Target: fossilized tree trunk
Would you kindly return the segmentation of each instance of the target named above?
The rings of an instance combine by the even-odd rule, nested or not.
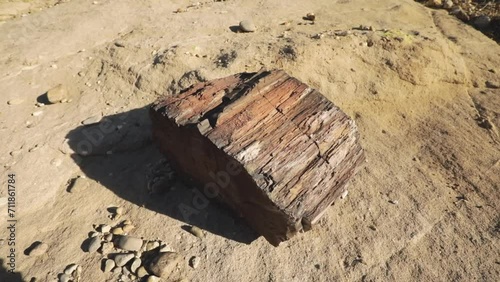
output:
[[[242,73],[211,81],[195,84],[177,96],[166,96],[153,105],[150,112],[153,123],[153,138],[178,170],[204,185],[203,192],[210,197],[216,194],[220,199],[245,218],[252,227],[275,246],[302,230],[309,230],[325,211],[339,196],[364,159],[363,151],[359,144],[357,128],[352,120],[317,91],[280,70]]]

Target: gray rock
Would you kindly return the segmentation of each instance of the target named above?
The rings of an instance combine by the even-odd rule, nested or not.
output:
[[[29,251],[28,256],[40,256],[46,253],[48,249],[48,245],[44,243],[38,243]]]
[[[59,277],[59,282],[68,282],[70,281],[72,277],[70,275],[66,274],[61,274]]]
[[[135,258],[132,262],[130,266],[130,271],[133,273],[137,273],[138,268],[141,266],[142,262],[140,258]]]
[[[137,238],[129,236],[120,236],[119,241],[118,239],[117,247],[124,250],[133,251],[139,251],[141,248],[143,243],[142,239]]]
[[[96,237],[92,237],[90,240],[88,247],[88,252],[91,253],[95,252],[100,248],[101,244],[101,240],[98,236]]]
[[[72,272],[75,272],[78,266],[79,265],[73,264],[68,265],[65,269],[64,272],[64,273],[70,275],[74,273]]]
[[[199,257],[195,256],[191,257],[191,258],[189,262],[191,267],[195,269],[199,266],[201,259]]]
[[[82,123],[84,125],[90,125],[95,124],[100,122],[101,118],[102,117],[95,115],[97,116],[93,116],[86,118],[88,119],[83,120]]]
[[[488,27],[489,26],[491,22],[491,18],[490,17],[485,15],[481,15],[473,20],[473,24],[476,28],[480,29],[484,29]]]
[[[252,32],[256,31],[256,27],[252,20],[244,20],[239,23],[240,30],[244,32]]]
[[[121,267],[128,263],[134,256],[133,254],[117,254],[114,258],[114,260],[117,266]]]
[[[168,277],[176,267],[181,257],[177,253],[171,252],[167,252],[165,253],[161,253],[151,261],[151,262],[148,266],[149,272],[159,277]]]
[[[64,100],[67,100],[68,98],[68,92],[66,88],[61,84],[60,84],[47,91],[47,99],[51,104],[60,103]]]
[[[110,259],[106,259],[103,266],[103,272],[110,272],[116,265],[115,261]]]
[[[98,231],[102,233],[109,233],[111,229],[111,226],[104,224],[103,224],[99,226]]]

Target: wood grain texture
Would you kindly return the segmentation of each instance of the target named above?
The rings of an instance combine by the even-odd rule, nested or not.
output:
[[[325,211],[339,196],[345,188],[346,183],[355,173],[365,158],[358,141],[359,136],[355,123],[345,114],[317,91],[280,70],[273,70],[254,73],[242,73],[219,79],[195,84],[177,96],[166,96],[153,105],[150,112],[153,123],[153,137],[162,152],[168,156],[178,170],[207,187],[215,183],[218,187],[217,197],[246,219],[251,226],[275,246],[299,232],[309,230]]]

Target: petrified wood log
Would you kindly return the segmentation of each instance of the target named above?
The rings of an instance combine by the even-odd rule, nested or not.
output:
[[[300,231],[307,231],[339,196],[364,159],[363,151],[358,142],[358,134],[355,122],[315,90],[280,70],[242,73],[211,81],[195,84],[177,96],[166,96],[153,105],[150,112],[153,123],[153,137],[163,153],[167,155],[177,169],[205,186],[203,192],[209,197],[215,195],[246,219],[251,226],[275,246]]]

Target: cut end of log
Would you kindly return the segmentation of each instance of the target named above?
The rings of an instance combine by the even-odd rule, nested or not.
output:
[[[347,182],[355,173],[364,159],[364,154],[358,140],[359,136],[355,122],[317,91],[281,70],[273,70],[254,73],[241,73],[223,78],[196,84],[176,96],[165,96],[152,106],[150,113],[153,124],[153,137],[160,149],[170,160],[179,172],[189,176],[202,185],[202,191],[209,198],[217,197],[246,219],[248,223],[274,246],[290,238],[298,232],[309,230],[339,196]]]

